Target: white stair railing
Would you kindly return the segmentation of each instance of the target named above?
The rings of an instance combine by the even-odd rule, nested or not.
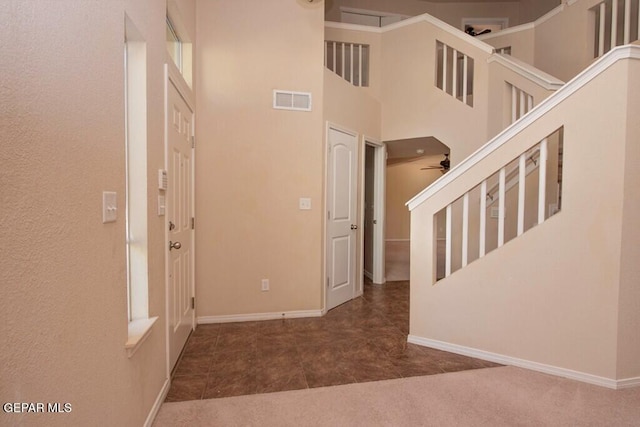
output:
[[[594,7],[590,10],[595,14],[595,57],[599,57],[613,48],[617,46],[628,44],[640,38],[640,11],[639,0],[605,0]]]
[[[354,43],[335,41],[325,41],[324,46],[324,66],[355,86],[362,87],[369,86],[369,45]]]
[[[502,246],[510,240],[521,235],[534,226],[541,223],[560,210],[561,188],[563,132],[561,128],[533,146],[467,191],[462,196],[450,203],[439,213],[435,215],[436,221],[444,219],[444,227],[438,223],[437,229],[445,228],[445,240],[444,253],[437,256],[437,271],[444,271],[445,278],[457,270],[466,266],[471,262]],[[506,215],[509,207],[515,214]],[[497,202],[498,208],[491,207]]]

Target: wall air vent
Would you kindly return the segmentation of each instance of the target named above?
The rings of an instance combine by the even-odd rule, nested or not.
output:
[[[312,102],[311,97],[311,93],[297,92],[278,90],[273,90],[273,109],[281,109],[303,111],[311,111]]]

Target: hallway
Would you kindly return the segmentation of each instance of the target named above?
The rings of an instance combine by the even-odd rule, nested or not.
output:
[[[366,280],[364,295],[332,310],[325,317],[254,322],[200,325],[190,338],[174,372],[174,377],[166,401],[183,401],[301,389],[433,374],[497,366],[497,364],[407,343],[409,316],[409,282],[389,282],[384,285],[374,285]]]

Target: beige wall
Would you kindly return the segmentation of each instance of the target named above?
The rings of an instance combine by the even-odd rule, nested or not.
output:
[[[149,315],[160,317],[147,340],[131,358],[126,358],[127,312],[125,237],[125,158],[123,41],[125,12],[147,42],[147,65],[148,207],[156,206],[157,170],[164,165],[164,122],[165,2],[152,1],[89,2],[70,0],[50,2],[24,0],[7,2],[0,12],[0,39],[12,42],[2,44],[6,60],[0,62],[1,86],[0,127],[3,131],[0,178],[2,185],[1,220],[5,261],[2,272],[0,377],[0,401],[5,402],[70,402],[73,410],[68,414],[0,414],[0,425],[103,425],[142,426],[166,380],[165,261],[164,221],[151,207],[148,213]],[[102,224],[102,191],[117,191],[118,218],[115,223]]]
[[[418,137],[433,136],[451,148],[452,165],[457,164],[481,145],[488,140],[488,67],[486,61],[490,54],[465,41],[469,37],[463,34],[459,38],[427,22],[420,22],[384,32],[382,40],[383,62],[382,112],[383,116],[382,136],[384,141]],[[436,39],[474,58],[474,108],[470,107],[435,87],[436,58]],[[472,126],[459,126],[459,123],[468,123]],[[419,82],[409,86],[407,82]]]
[[[395,239],[410,240],[410,212],[404,204],[442,175],[441,170],[420,170],[424,167],[436,165],[442,160],[442,156],[427,156],[415,161],[388,165],[386,171],[386,239],[397,240]]]
[[[198,317],[266,313],[321,309],[323,191],[323,69],[319,62],[323,51],[323,5],[303,1],[280,0],[267,2],[256,0],[237,2],[201,0],[197,2],[197,28],[198,44],[196,52],[197,117],[196,128],[196,296]],[[272,89],[311,92],[313,99],[313,112],[274,110],[272,106]],[[311,211],[298,210],[300,197],[312,198]],[[270,292],[261,292],[261,279],[270,279]],[[278,25],[264,25],[268,22],[278,22]]]
[[[622,168],[601,168],[602,164],[614,163],[625,156],[625,146],[637,132],[637,125],[628,128],[628,115],[616,107],[630,99],[627,85],[630,79],[628,61],[618,63],[514,137],[511,141],[412,212],[411,335],[454,344],[612,380],[638,376],[637,365],[632,365],[630,360],[637,360],[638,342],[632,335],[638,324],[638,293],[630,281],[637,271],[621,257],[624,248],[632,258],[636,251],[622,240],[624,213],[629,212],[629,222],[637,210],[636,190],[623,194],[625,175],[634,180],[635,172],[627,172]],[[564,124],[564,144],[563,207],[560,213],[480,260],[432,286],[434,274],[431,263],[423,260],[433,258],[433,214],[476,183],[486,171],[490,171],[513,158],[532,141],[539,140]],[[629,299],[619,306],[622,291]],[[623,344],[617,340],[623,336],[632,340]]]
[[[621,256],[621,266],[619,300],[618,363],[617,378],[629,378],[640,377],[640,333],[640,287],[637,282],[640,275],[639,251],[638,244],[640,240],[640,188],[638,184],[640,180],[640,170],[637,166],[640,162],[640,129],[637,118],[640,113],[640,103],[637,95],[629,95],[627,99],[628,111],[626,128],[627,134],[627,143],[624,154],[624,196],[622,216]],[[640,79],[634,78],[629,80],[628,94],[640,94]],[[633,76],[640,76],[640,64],[638,60],[629,66]],[[623,163],[620,158],[617,164]]]
[[[520,23],[526,23],[534,21],[548,12],[561,4],[563,0],[519,0],[520,9],[519,12]]]

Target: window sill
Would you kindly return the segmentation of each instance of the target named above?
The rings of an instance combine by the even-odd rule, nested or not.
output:
[[[130,359],[150,334],[152,327],[159,317],[153,317],[151,318],[135,320],[128,323],[128,339],[125,345],[125,349],[127,350],[127,355]]]

